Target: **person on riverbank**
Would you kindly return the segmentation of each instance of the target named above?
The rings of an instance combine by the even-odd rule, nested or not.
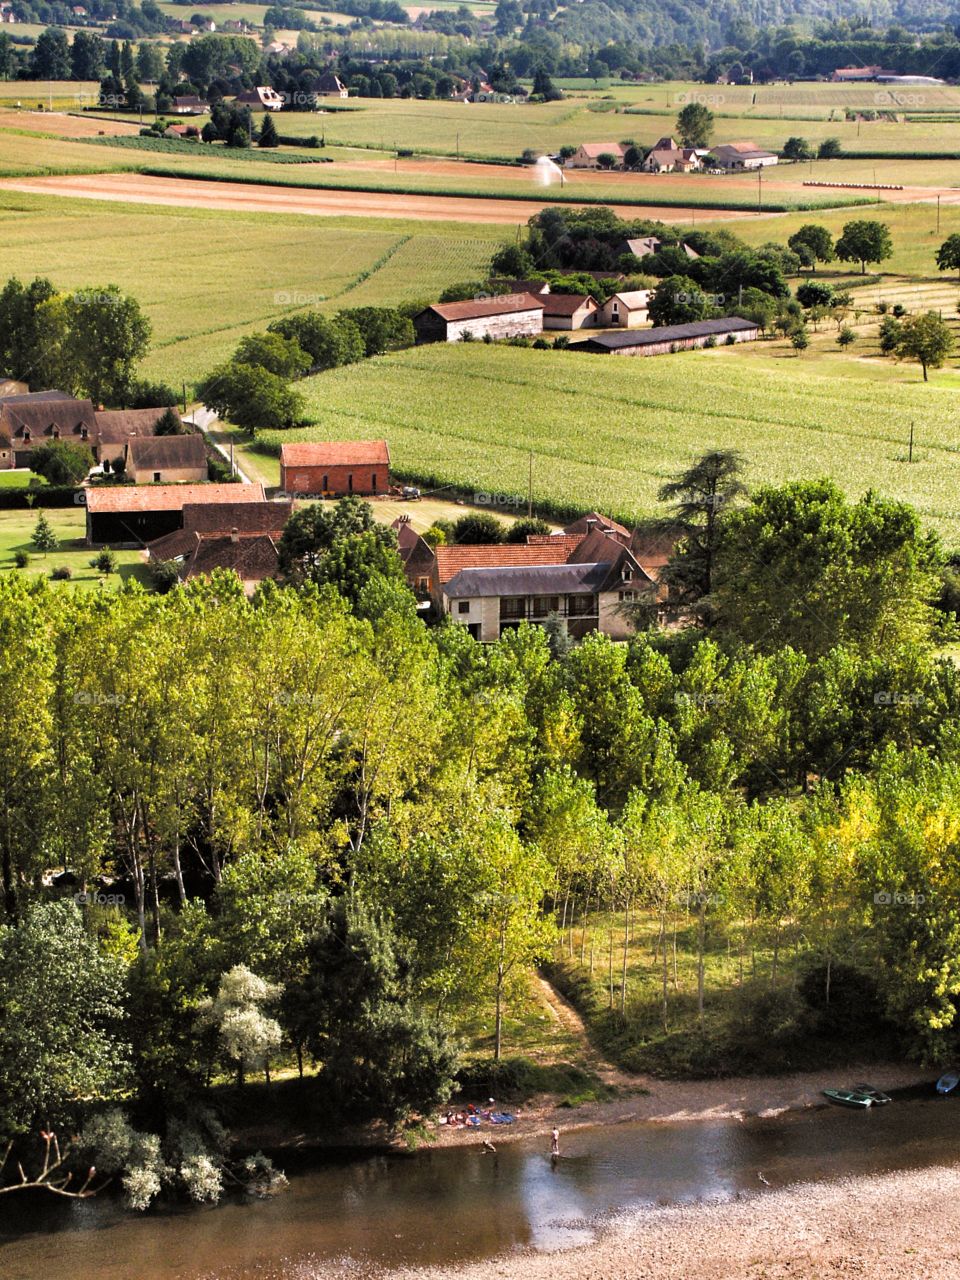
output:
[[[554,1127],[551,1134],[551,1160],[555,1161],[559,1159],[560,1153],[559,1143],[560,1133],[559,1128]]]

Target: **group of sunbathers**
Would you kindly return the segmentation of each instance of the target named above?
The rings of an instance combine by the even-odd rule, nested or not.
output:
[[[485,1123],[497,1124],[501,1125],[514,1123],[517,1113],[506,1112],[495,1109],[494,1100],[490,1099],[486,1108],[479,1108],[472,1104],[468,1104],[463,1110],[455,1111],[451,1110],[441,1117],[439,1123],[457,1129],[469,1127],[478,1127]]]

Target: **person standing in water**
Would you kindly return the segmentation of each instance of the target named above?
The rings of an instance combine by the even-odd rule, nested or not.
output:
[[[556,1161],[560,1157],[559,1141],[560,1133],[559,1128],[554,1127],[551,1136],[551,1160]]]

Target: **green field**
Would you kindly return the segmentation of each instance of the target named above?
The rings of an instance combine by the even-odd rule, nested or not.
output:
[[[29,575],[49,577],[52,570],[65,566],[71,569],[71,579],[58,585],[65,587],[75,585],[88,589],[103,583],[114,586],[132,577],[143,582],[147,581],[146,567],[141,554],[136,550],[117,551],[118,573],[103,575],[89,564],[95,552],[84,545],[85,531],[85,511],[81,508],[72,507],[67,509],[49,509],[45,513],[61,544],[59,549],[44,555],[33,548],[30,539],[38,518],[38,510],[0,510],[0,572],[13,572]],[[26,569],[15,569],[14,554],[19,550],[25,550],[31,557]]]
[[[592,507],[629,517],[655,511],[657,487],[700,453],[711,448],[735,448],[745,453],[752,483],[828,474],[854,495],[871,487],[913,503],[952,542],[960,539],[960,373],[946,369],[923,386],[916,366],[825,353],[798,359],[781,343],[762,343],[748,352],[723,348],[654,359],[619,358],[481,345],[426,346],[321,375],[304,384],[316,428],[265,435],[261,447],[277,449],[283,440],[386,436],[397,473],[480,490],[523,495],[532,451],[534,499],[564,503],[583,511]],[[911,420],[915,423],[917,445],[912,466],[904,460]]]
[[[175,383],[194,381],[229,354],[241,335],[293,310],[316,305],[329,309],[375,302],[390,304],[418,296],[430,301],[450,281],[479,276],[502,234],[501,228],[427,222],[180,210],[36,196],[0,191],[0,257],[23,278],[42,273],[65,289],[113,282],[136,296],[154,325],[153,349],[143,373]]]
[[[708,98],[716,118],[713,141],[720,142],[748,138],[777,149],[794,133],[815,141],[837,136],[848,151],[960,151],[955,113],[960,111],[960,88],[908,88],[894,91],[926,99],[930,110],[949,112],[936,121],[845,121],[844,109],[891,110],[876,100],[891,91],[880,85],[805,85],[746,88],[672,83],[661,85],[626,85],[605,92],[615,95],[607,108],[602,94],[574,95],[561,102],[539,105],[507,105],[389,99],[358,99],[359,111],[337,115],[327,123],[327,139],[345,144],[358,143],[389,149],[397,145],[455,154],[458,145],[463,153],[512,158],[527,148],[555,152],[561,145],[633,138],[647,145],[675,129],[676,115],[686,100]],[[292,123],[287,132],[315,130]]]

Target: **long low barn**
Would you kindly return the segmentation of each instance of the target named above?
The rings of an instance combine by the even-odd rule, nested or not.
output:
[[[91,487],[85,489],[87,542],[91,545],[111,544],[116,546],[139,547],[183,527],[183,506],[191,504],[229,504],[249,502],[263,503],[266,499],[262,484],[162,484]]]
[[[667,354],[682,350],[701,348],[709,344],[732,341],[736,342],[753,341],[759,337],[759,328],[755,323],[738,317],[723,318],[648,329],[599,334],[584,341],[572,344],[569,349],[573,351],[632,356],[645,356]]]

